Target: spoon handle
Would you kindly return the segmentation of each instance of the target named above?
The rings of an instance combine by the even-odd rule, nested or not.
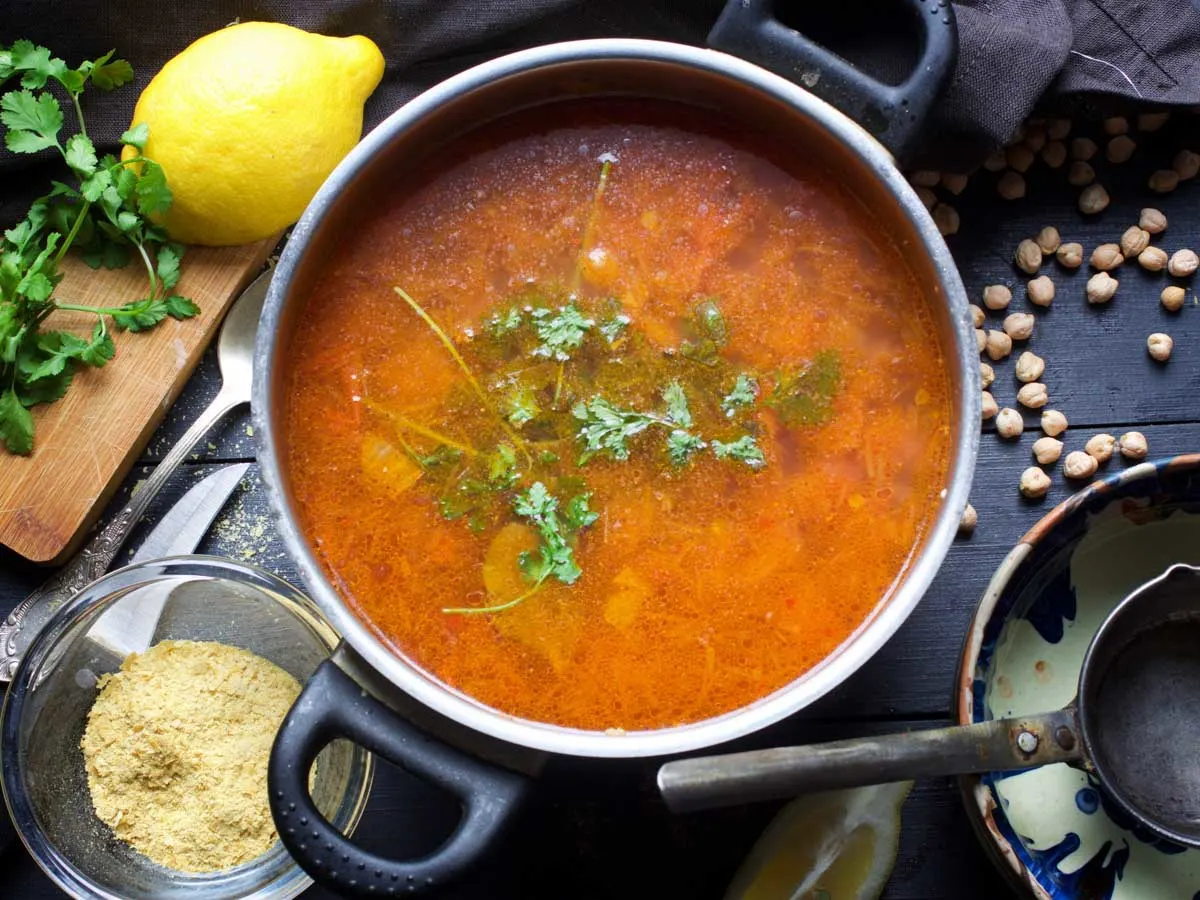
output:
[[[248,400],[243,391],[229,390],[223,385],[216,397],[160,462],[113,519],[94,535],[70,561],[18,604],[0,626],[0,682],[10,682],[20,661],[33,638],[63,603],[85,586],[106,572],[146,509],[178,466],[211,428],[233,409]]]

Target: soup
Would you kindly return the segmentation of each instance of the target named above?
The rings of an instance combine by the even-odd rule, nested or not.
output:
[[[693,722],[737,709],[784,687],[828,656],[866,621],[897,584],[934,514],[947,476],[951,422],[949,380],[929,304],[899,251],[868,209],[818,165],[693,112],[663,105],[608,101],[564,105],[486,126],[424,172],[402,172],[316,282],[290,346],[285,423],[285,458],[301,528],[333,585],[380,639],[443,682],[508,715],[582,729],[651,729]]]

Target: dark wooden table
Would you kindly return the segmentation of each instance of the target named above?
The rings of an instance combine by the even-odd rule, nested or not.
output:
[[[718,897],[777,807],[764,805],[682,817],[668,816],[653,790],[654,763],[560,760],[551,763],[524,818],[493,861],[460,894],[465,897]],[[1044,268],[1056,281],[1058,295],[1051,309],[1037,312],[1037,327],[1028,347],[1044,357],[1051,404],[1070,418],[1066,449],[1080,449],[1093,433],[1142,430],[1155,457],[1200,449],[1200,304],[1189,284],[1187,306],[1175,315],[1162,310],[1157,297],[1168,280],[1127,264],[1116,274],[1122,284],[1112,304],[1090,308],[1084,299],[1086,268],[1070,273],[1052,264]],[[1007,443],[985,428],[972,496],[980,521],[973,537],[957,540],[928,595],[896,637],[844,686],[798,716],[739,744],[745,746],[824,739],[947,723],[960,647],[977,600],[1001,557],[1038,518],[1073,490],[1056,469],[1050,495],[1039,503],[1021,500],[1016,486],[1037,435],[1037,415],[1029,414],[1025,436]],[[1029,196],[1022,201],[1004,202],[995,194],[996,175],[980,170],[961,197],[949,198],[962,215],[962,231],[948,240],[975,303],[984,285],[1001,281],[1014,286],[1013,310],[1030,309],[1011,257],[1018,241],[1051,224],[1087,249],[1118,238],[1146,204],[1165,210],[1171,227],[1155,242],[1169,249],[1200,246],[1200,185],[1192,181],[1164,198],[1148,193],[1145,178],[1184,145],[1200,149],[1195,118],[1173,122],[1158,135],[1136,135],[1140,151],[1122,167],[1093,162],[1114,203],[1105,213],[1085,219],[1075,208],[1076,189],[1066,186],[1064,170],[1051,171],[1039,162],[1029,174]],[[899,858],[885,896],[891,900],[988,900],[1011,895],[976,840],[952,779],[919,782],[905,808]],[[365,844],[395,854],[415,854],[434,847],[453,827],[457,809],[401,771],[381,771],[358,835]],[[199,550],[244,559],[296,581],[296,570],[272,532],[261,482],[254,471]],[[180,435],[219,387],[211,351],[128,478],[116,504]],[[254,459],[255,449],[247,414],[231,420],[172,482],[148,515],[151,522],[195,480],[218,464]],[[0,855],[0,896],[38,900],[58,894],[17,842]],[[0,550],[0,614],[5,613],[48,573]],[[1159,330],[1175,338],[1174,356],[1165,366],[1147,356],[1146,336]],[[1016,406],[1012,361],[998,364],[995,394],[1001,406]],[[1116,458],[1100,474],[1116,472],[1124,463]],[[305,897],[333,896],[314,888]]]

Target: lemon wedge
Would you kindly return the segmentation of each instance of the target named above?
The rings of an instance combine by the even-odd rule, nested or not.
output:
[[[897,857],[902,805],[912,786],[912,781],[801,797],[784,807],[763,833],[728,888],[725,900],[876,900],[880,897]]]

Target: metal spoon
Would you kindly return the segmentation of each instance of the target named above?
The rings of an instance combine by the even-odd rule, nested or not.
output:
[[[255,279],[230,306],[219,335],[217,352],[222,384],[216,397],[154,469],[123,509],[80,550],[72,560],[18,604],[0,626],[0,682],[10,681],[25,650],[62,602],[106,572],[144,512],[174,471],[212,427],[231,411],[251,399],[253,353],[258,323],[273,270],[268,270]]]

